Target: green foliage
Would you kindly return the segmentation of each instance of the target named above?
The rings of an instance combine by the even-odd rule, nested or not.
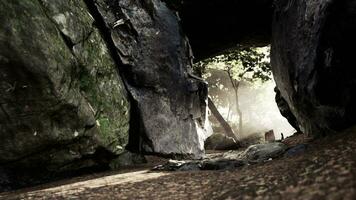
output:
[[[270,80],[272,76],[271,70],[271,66],[269,60],[269,55],[270,47],[255,48],[257,47],[247,47],[239,46],[235,49],[227,52],[223,54],[200,62],[195,65],[195,71],[200,75],[210,76],[207,73],[208,69],[213,69],[222,70],[228,72],[231,77],[236,81],[244,81],[251,82],[260,81],[264,82]]]
[[[209,85],[209,95],[216,106],[220,108],[220,112],[224,110],[227,121],[233,114],[237,116],[239,120],[238,124],[239,126],[238,131],[242,133],[242,126],[243,122],[241,109],[240,109],[238,93],[240,86],[248,84],[257,88],[272,78],[271,68],[269,55],[270,47],[264,47],[260,48],[237,46],[236,49],[226,52],[221,55],[211,58],[195,64],[194,69],[197,74],[200,75],[208,81]]]

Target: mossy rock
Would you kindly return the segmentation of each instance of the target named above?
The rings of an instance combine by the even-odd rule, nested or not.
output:
[[[2,139],[0,147],[0,163],[14,174],[20,172],[38,179],[45,173],[54,174],[65,171],[69,172],[83,168],[95,166],[106,167],[110,159],[122,153],[128,142],[129,118],[130,105],[127,99],[126,90],[105,42],[94,23],[94,19],[90,14],[84,1],[80,0],[57,1],[13,0],[0,2],[0,20],[5,23],[0,23],[0,135]],[[19,176],[13,182],[26,181]]]

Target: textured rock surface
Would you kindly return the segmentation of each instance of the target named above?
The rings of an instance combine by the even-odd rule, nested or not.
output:
[[[243,165],[248,164],[242,160],[228,159],[221,158],[218,158],[214,159],[208,159],[197,161],[199,160],[191,160],[181,161],[173,160],[169,160],[166,164],[157,166],[152,170],[154,171],[160,170],[163,171],[189,171],[210,170],[231,170],[240,167],[245,166]]]
[[[16,0],[0,3],[0,18],[2,22],[0,32],[0,135],[2,139],[0,150],[0,177],[14,176],[6,179],[21,183],[26,179],[33,184],[32,176],[37,180],[41,177],[52,178],[47,173],[54,175],[95,167],[108,167],[110,160],[124,151],[125,146],[134,151],[163,154],[181,154],[199,158],[204,154],[204,141],[209,134],[209,125],[206,115],[207,86],[205,82],[191,74],[192,54],[187,40],[180,29],[178,17],[159,0],[136,1],[132,0],[110,1],[102,0],[56,1],[38,0],[25,1]],[[0,183],[8,183],[5,178]]]
[[[283,154],[287,148],[286,144],[275,142],[273,143],[261,144],[253,145],[247,148],[243,154],[242,153],[241,157],[246,159],[250,162],[260,162],[265,161],[271,158],[276,158]]]
[[[199,158],[204,154],[204,141],[209,134],[209,125],[206,115],[207,86],[205,82],[191,75],[191,53],[188,41],[184,37],[178,23],[178,17],[159,0],[150,0],[140,1],[128,0],[114,1],[96,0],[94,5],[92,1],[86,1],[93,12],[97,12],[97,18],[101,18],[105,21],[107,38],[106,39],[112,41],[112,50],[118,55],[118,59],[121,63],[121,70],[132,96],[134,113],[136,121],[132,121],[130,149],[135,150],[140,149],[145,152],[164,154],[184,154]]]
[[[170,160],[164,164],[156,166],[153,170],[174,171],[186,171],[209,170],[229,170],[237,168],[244,166],[248,164],[255,164],[264,162],[277,158],[281,156],[285,153],[287,149],[286,145],[282,143],[275,142],[264,144],[252,145],[245,150],[230,151],[223,153],[208,154],[204,159],[200,160]]]
[[[110,166],[111,169],[119,169],[125,167],[132,167],[136,165],[141,165],[139,164],[147,163],[147,161],[143,155],[130,152],[131,151],[125,151],[122,153],[116,158],[111,161],[109,166]]]
[[[192,55],[188,41],[180,28],[179,17],[158,0],[91,0],[55,2],[46,0],[13,1],[0,2],[0,20],[7,23],[0,24],[0,134],[1,138],[0,155],[0,183],[6,185],[26,179],[46,172],[56,174],[91,167],[106,166],[115,155],[123,152],[124,147],[129,143],[129,149],[143,152],[163,154],[183,154],[198,158],[204,153],[204,141],[209,134],[209,126],[206,116],[207,87],[205,82],[191,74]],[[310,0],[275,1],[275,11],[273,22],[272,59],[274,76],[284,104],[288,104],[288,115],[294,116],[301,130],[307,133],[320,134],[341,130],[356,123],[356,70],[351,49],[356,45],[355,33],[356,3],[351,0]],[[232,47],[239,42],[265,43],[269,37],[271,0],[245,2],[239,6],[232,1],[228,3],[217,1],[189,1],[180,12],[185,30],[190,38],[199,59]],[[244,18],[251,8],[267,17],[255,23]],[[126,88],[118,75],[117,68],[125,84]],[[251,149],[252,161],[256,157]],[[229,18],[232,12],[239,14]],[[129,116],[131,125],[129,139]],[[125,87],[129,92],[126,98]],[[242,12],[236,10],[237,5]]]
[[[232,138],[222,134],[216,133],[215,133],[209,137],[205,142],[205,149],[208,150],[227,150],[236,149],[240,147],[240,145]]]
[[[1,138],[0,153],[0,168],[5,169],[0,171],[7,175],[11,181],[20,184],[32,181],[31,177],[37,176],[36,180],[40,179],[38,174],[48,173],[53,174],[93,167],[101,166],[114,155],[120,153],[128,141],[129,117],[129,106],[123,84],[116,70],[105,43],[93,23],[93,19],[86,10],[85,2],[79,1],[29,1],[15,0],[0,2],[0,20],[4,23],[0,23],[0,134]]]
[[[282,116],[286,118],[291,126],[298,132],[300,132],[300,130],[298,122],[293,113],[292,113],[288,104],[281,95],[281,94],[277,87],[276,86],[274,90],[276,94],[275,97],[275,101],[277,105]]]
[[[351,0],[335,1],[326,0],[320,1],[315,0],[311,1],[303,0],[296,1],[291,0],[287,1],[276,1],[276,6],[273,23],[272,56],[271,55],[274,77],[283,98],[288,104],[291,111],[298,121],[302,131],[310,134],[317,135],[337,131],[348,127],[356,123],[356,72],[353,49],[356,45],[356,41],[355,37],[356,31],[356,2]]]

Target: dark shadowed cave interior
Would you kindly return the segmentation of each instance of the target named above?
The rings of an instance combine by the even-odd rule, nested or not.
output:
[[[356,72],[353,48],[356,44],[356,2],[351,0],[224,0],[78,0],[62,1],[40,0],[5,0],[0,3],[0,199],[356,199]]]

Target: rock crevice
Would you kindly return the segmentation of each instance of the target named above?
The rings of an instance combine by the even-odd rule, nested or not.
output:
[[[128,90],[132,96],[131,103],[136,106],[136,127],[132,129],[136,133],[131,132],[131,136],[135,138],[130,144],[131,148],[135,146],[147,153],[172,154],[183,154],[200,157],[204,153],[203,142],[207,135],[208,122],[206,120],[206,99],[207,95],[205,83],[190,77],[191,61],[187,55],[190,50],[181,32],[177,17],[161,1],[146,1],[142,3],[131,1],[101,1],[87,1],[98,16],[105,20],[106,30],[107,39],[115,45],[116,54],[120,56],[119,70],[123,75]]]

